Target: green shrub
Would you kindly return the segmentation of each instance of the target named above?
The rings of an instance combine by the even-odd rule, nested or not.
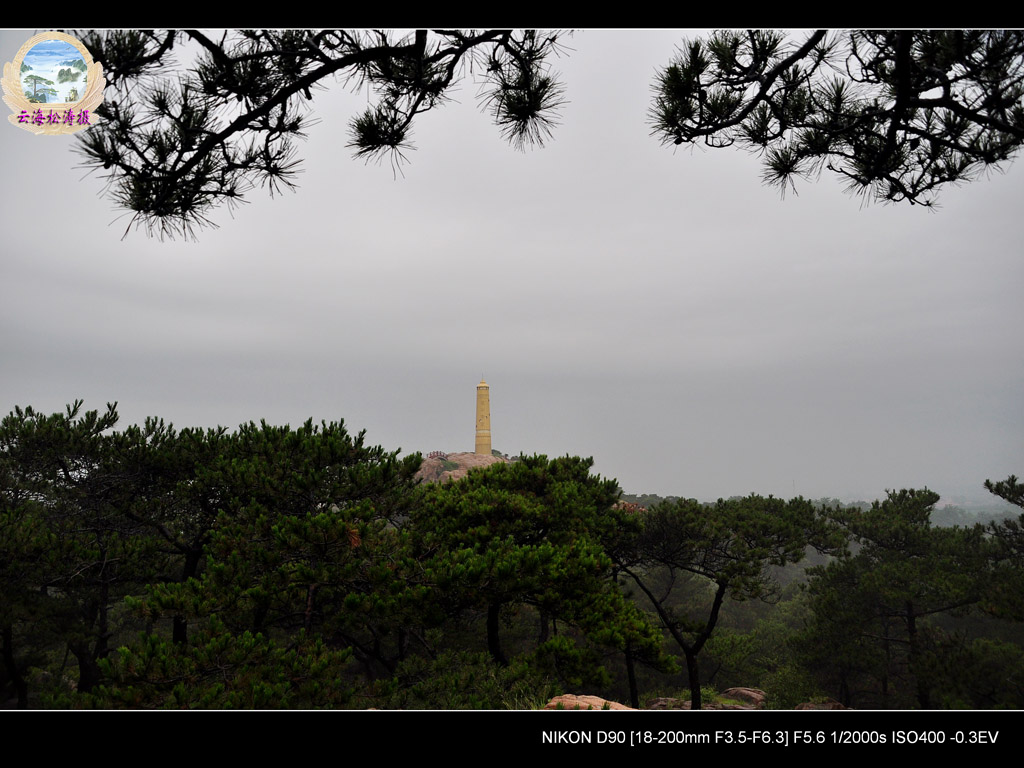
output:
[[[766,695],[766,708],[771,709],[793,709],[799,704],[824,698],[811,676],[805,671],[787,664],[777,670],[766,675],[761,683]]]

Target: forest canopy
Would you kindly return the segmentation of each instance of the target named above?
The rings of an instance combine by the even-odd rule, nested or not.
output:
[[[715,706],[718,688],[762,686],[771,707],[818,701],[867,708],[983,708],[1024,706],[1020,521],[937,528],[930,521],[937,495],[927,490],[900,490],[865,509],[751,495],[707,504],[681,498],[649,508],[623,502],[617,482],[592,474],[590,458],[523,456],[471,471],[465,479],[436,485],[417,481],[420,454],[402,457],[349,432],[343,422],[281,426],[250,422],[235,429],[177,429],[155,417],[119,431],[116,406],[85,412],[80,401],[53,415],[16,407],[0,424],[0,691],[9,706],[75,708],[539,708],[554,695],[581,689],[639,708],[675,689],[679,706]],[[1014,499],[1019,485],[1013,477],[990,487]]]

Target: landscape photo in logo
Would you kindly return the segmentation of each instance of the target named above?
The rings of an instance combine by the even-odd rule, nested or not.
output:
[[[78,49],[73,45],[63,40],[55,39],[47,39],[36,44],[27,52],[21,64],[20,75],[25,97],[32,103],[75,103],[82,97],[87,83],[87,65]]]

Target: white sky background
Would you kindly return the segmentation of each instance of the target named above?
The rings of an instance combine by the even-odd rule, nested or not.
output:
[[[939,210],[861,204],[832,177],[798,185],[796,197],[761,186],[759,159],[736,149],[671,151],[650,137],[646,118],[655,70],[668,62],[685,31],[578,32],[568,56],[555,62],[570,99],[551,143],[523,154],[505,144],[466,81],[455,95],[459,102],[420,117],[403,177],[386,165],[364,165],[346,148],[348,120],[367,100],[339,85],[315,94],[299,190],[274,199],[257,189],[239,210],[214,212],[219,229],[201,231],[198,242],[158,242],[135,230],[122,240],[127,220],[102,193],[103,183],[80,168],[73,138],[37,136],[0,123],[3,179],[0,255],[0,414],[25,404],[49,413],[80,397],[90,409],[118,400],[122,427],[156,414],[180,427],[337,420],[391,450],[473,449],[475,387],[482,373],[491,386],[493,445],[501,451],[594,456],[598,473],[618,479],[624,490],[711,498],[750,493],[875,499],[888,488],[929,487],[948,497],[967,493],[985,500],[982,481],[1024,474],[1024,304],[1021,297],[1024,169],[1018,160],[1003,173],[941,193]],[[0,32],[0,61],[12,61],[31,31]]]

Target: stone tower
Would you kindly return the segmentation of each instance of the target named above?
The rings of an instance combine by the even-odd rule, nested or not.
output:
[[[476,410],[476,424],[475,453],[489,456],[492,455],[490,422],[489,387],[482,378],[480,383],[477,387]]]

